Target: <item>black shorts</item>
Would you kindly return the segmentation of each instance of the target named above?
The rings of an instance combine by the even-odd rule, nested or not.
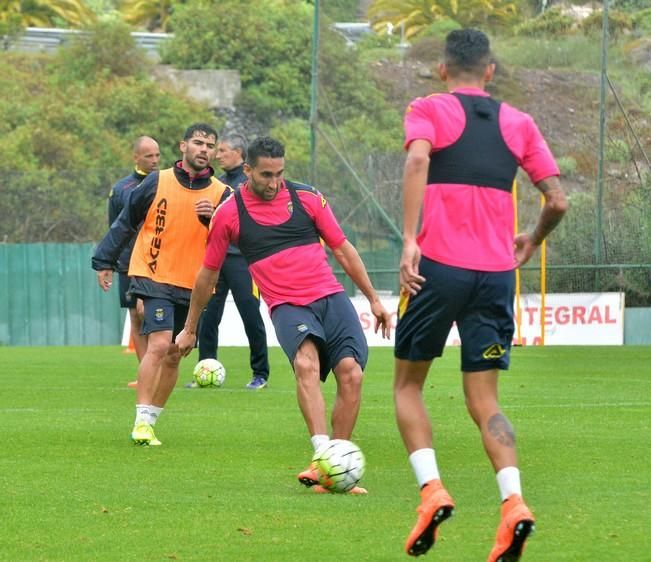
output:
[[[131,309],[136,308],[137,302],[137,297],[131,293],[129,291],[131,279],[126,273],[119,273],[119,294],[120,304],[121,308],[126,308]]]
[[[146,335],[155,332],[167,331],[168,330],[172,331],[172,341],[180,333],[184,326],[190,306],[162,298],[143,297],[144,313],[144,318],[142,326],[141,334]]]
[[[325,381],[330,370],[336,366],[344,358],[352,357],[364,369],[368,359],[368,345],[356,311],[347,295],[342,292],[325,297],[305,306],[298,306],[287,304],[279,305],[273,309],[271,317],[279,343],[292,365],[299,347],[306,337],[310,337],[316,342],[320,359],[320,379]]]
[[[508,369],[510,350],[514,331],[513,310],[515,279],[515,271],[493,272],[482,272],[444,265],[422,257],[418,270],[426,280],[418,294],[414,296],[403,294],[400,299],[394,354],[396,358],[413,361],[428,361],[441,356],[453,322],[457,323],[461,341],[461,371],[466,372],[481,371],[495,369]]]

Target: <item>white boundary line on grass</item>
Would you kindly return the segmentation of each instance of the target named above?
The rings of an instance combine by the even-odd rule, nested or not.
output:
[[[651,402],[615,402],[593,403],[558,404],[527,404],[509,405],[503,403],[504,409],[514,409],[537,408],[598,408],[605,407],[620,408],[643,407],[647,407],[651,406]]]

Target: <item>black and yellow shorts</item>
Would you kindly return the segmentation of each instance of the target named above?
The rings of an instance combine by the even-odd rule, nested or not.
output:
[[[445,265],[422,257],[418,271],[426,279],[418,295],[401,294],[395,338],[395,358],[413,361],[428,361],[441,356],[452,325],[456,322],[461,342],[461,371],[466,372],[481,371],[493,369],[508,369],[510,350],[514,331],[513,310],[515,282],[515,271],[487,272],[471,270]]]

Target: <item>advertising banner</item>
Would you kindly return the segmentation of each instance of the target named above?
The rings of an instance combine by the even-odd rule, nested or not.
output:
[[[519,342],[517,326],[513,344],[528,345],[540,345],[542,341],[541,334],[544,326],[544,345],[622,345],[624,336],[624,293],[564,293],[545,295],[544,310],[541,310],[541,298],[539,294],[520,295],[519,308],[517,300],[514,309],[520,316]],[[367,300],[362,296],[351,297],[370,346],[393,346],[398,304],[398,296],[382,296],[385,307],[392,312],[392,322],[391,339],[387,340],[374,333],[374,320]],[[219,331],[219,346],[249,346],[242,322],[234,302],[229,294]],[[261,303],[261,311],[266,327],[269,346],[279,346],[265,303]],[[453,325],[446,345],[460,345],[458,329]],[[128,345],[128,314],[123,339],[123,345]]]

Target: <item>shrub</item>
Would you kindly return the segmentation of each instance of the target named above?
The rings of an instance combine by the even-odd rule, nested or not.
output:
[[[610,162],[619,163],[629,162],[631,158],[631,151],[627,142],[621,139],[613,139],[605,146],[605,159]]]
[[[619,11],[610,11],[608,17],[608,27],[609,35],[615,38],[633,30],[633,19],[629,14]],[[583,20],[580,25],[580,29],[586,34],[597,33],[601,33],[603,25],[603,12],[601,11],[595,11]]]
[[[632,18],[634,29],[642,34],[647,34],[651,33],[651,8],[648,8],[633,14]]]
[[[71,39],[70,43],[60,50],[58,57],[62,64],[60,70],[62,80],[72,79],[77,80],[88,81],[101,77],[117,77],[130,76],[136,74],[144,75],[147,65],[146,57],[143,51],[138,49],[127,25],[119,20],[99,21]]]
[[[544,35],[549,36],[557,36],[564,35],[570,32],[574,25],[574,20],[570,17],[561,13],[560,9],[552,8],[542,14],[515,27],[514,31],[516,35],[520,35],[540,37]]]
[[[562,176],[566,176],[571,177],[576,173],[577,169],[577,162],[575,158],[570,156],[565,156],[557,159],[557,164],[560,170]]]

